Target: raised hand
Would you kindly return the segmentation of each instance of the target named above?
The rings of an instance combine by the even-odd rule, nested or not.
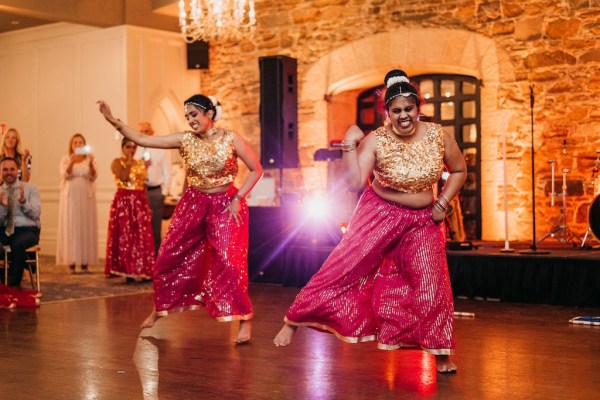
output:
[[[25,203],[26,200],[24,190],[24,186],[22,182],[21,182],[19,186],[19,195],[18,200],[20,204]]]
[[[106,120],[114,126],[117,121],[117,120],[112,114],[111,110],[109,106],[105,101],[101,100],[97,101],[97,103],[99,105],[99,109],[100,113],[104,116]]]

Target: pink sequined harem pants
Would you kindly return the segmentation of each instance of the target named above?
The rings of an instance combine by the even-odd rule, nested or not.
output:
[[[242,221],[238,227],[227,211],[223,212],[237,191],[233,186],[227,193],[206,194],[190,186],[185,192],[174,212],[171,223],[160,248],[154,271],[155,305],[158,316],[164,316],[173,312],[205,306],[210,316],[220,321],[249,320],[253,315],[253,309],[248,294],[248,277],[247,270],[248,248],[248,209],[244,200],[240,201]]]
[[[284,318],[286,323],[298,326],[307,326],[331,332],[344,341],[355,343],[365,341],[378,340],[380,349],[388,349],[418,346],[434,354],[449,354],[454,347],[453,334],[453,297],[448,273],[445,249],[445,229],[443,224],[436,224],[431,217],[431,207],[418,210],[409,209],[383,200],[369,187],[362,196],[342,240],[332,252],[320,269],[300,292]]]
[[[155,250],[152,233],[151,216],[146,194],[144,190],[132,190],[119,188],[115,194],[110,209],[104,272],[106,276],[117,275],[133,278],[151,279],[155,262]]]

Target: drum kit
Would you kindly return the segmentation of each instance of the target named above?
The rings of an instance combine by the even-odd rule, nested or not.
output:
[[[588,222],[589,224],[583,239],[581,246],[583,248],[588,240],[590,232],[600,241],[600,174],[597,173],[600,168],[600,151],[598,149],[596,157],[581,157],[585,159],[595,159],[595,163],[593,173],[593,182],[594,184],[593,199],[588,211]]]
[[[556,193],[554,180],[556,160],[547,160],[551,167],[551,206],[555,205],[555,198],[560,197],[562,201],[560,220],[559,224],[539,240],[538,244],[550,237],[557,239],[560,243],[572,243],[574,247],[581,243],[581,248],[584,248],[590,236],[590,233],[594,235],[596,239],[600,240],[600,174],[597,173],[600,169],[600,149],[595,156],[578,156],[577,158],[582,159],[595,160],[592,176],[593,192],[593,199],[589,207],[588,214],[588,227],[584,236],[582,239],[569,228],[566,223],[567,206],[566,202],[567,190],[567,174],[572,171],[568,168],[562,168],[562,187],[561,193]]]

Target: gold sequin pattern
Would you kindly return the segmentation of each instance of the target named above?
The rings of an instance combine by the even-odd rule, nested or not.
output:
[[[377,141],[377,159],[374,171],[376,177],[383,187],[388,187],[404,193],[418,193],[429,189],[440,179],[443,168],[444,146],[444,135],[442,127],[438,124],[426,123],[426,133],[422,139],[413,143],[406,143],[393,136],[384,126],[371,133],[376,135]]]
[[[147,176],[147,172],[145,164],[142,160],[133,160],[132,163],[128,180],[123,182],[119,177],[115,176],[116,185],[118,189],[139,190],[143,190],[145,187],[145,181]],[[126,159],[122,157],[118,159],[121,166],[125,168]]]
[[[185,162],[187,171],[187,184],[190,186],[205,189],[224,185],[233,182],[238,172],[237,156],[233,141],[233,132],[225,130],[223,134],[214,142],[204,140],[191,131],[185,132],[180,150],[180,154]]]

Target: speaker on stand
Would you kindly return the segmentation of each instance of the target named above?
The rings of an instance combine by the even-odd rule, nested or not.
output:
[[[295,168],[299,166],[298,148],[297,85],[297,60],[286,56],[259,57],[260,77],[260,112],[261,138],[261,163],[264,168]]]
[[[289,198],[295,193],[283,193],[283,172],[285,168],[299,168],[298,140],[297,60],[290,57],[278,55],[259,58],[260,80],[260,107],[259,112],[261,133],[260,140],[260,162],[265,170],[273,170],[271,175],[275,181],[275,203],[280,206],[270,207],[250,207],[250,230],[249,263],[250,279],[254,281],[277,283],[281,283],[285,253],[291,230],[289,225],[291,220],[287,214],[290,208],[281,206],[295,202]],[[253,230],[262,232],[254,234]]]

